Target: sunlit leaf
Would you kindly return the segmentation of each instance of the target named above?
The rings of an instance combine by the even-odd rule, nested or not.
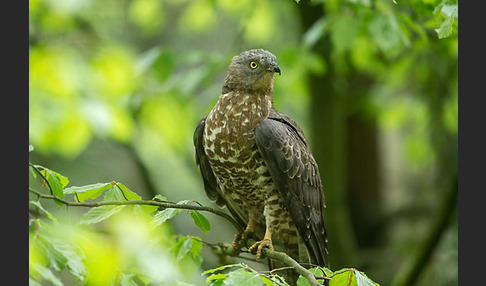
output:
[[[39,165],[35,165],[33,166],[42,172],[42,173],[46,178],[49,184],[48,186],[46,182],[46,187],[50,186],[54,195],[60,198],[64,198],[63,188],[69,183],[69,182],[68,178],[54,171]]]
[[[344,286],[342,285],[349,286],[358,286],[357,283],[355,274],[353,269],[342,269],[337,271],[336,272],[335,270],[334,275],[330,281],[329,286]]]
[[[83,202],[88,199],[92,199],[96,198],[101,195],[104,191],[113,187],[111,183],[95,183],[97,184],[93,184],[82,186],[74,186],[64,189],[64,194],[72,194],[76,193],[76,198],[81,202]]]
[[[113,185],[113,189],[109,190],[104,196],[104,200],[107,201],[113,200],[116,201],[138,200],[139,200],[143,199],[136,193],[127,188],[124,184],[117,182],[112,182],[111,184]]]

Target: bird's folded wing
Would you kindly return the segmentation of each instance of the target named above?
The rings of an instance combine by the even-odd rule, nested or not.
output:
[[[328,266],[325,225],[322,211],[325,203],[323,191],[318,167],[302,132],[298,125],[285,114],[275,111],[271,116],[260,123],[255,130],[256,145],[265,161],[271,175],[284,199],[287,208],[293,219],[297,229],[306,245],[313,262],[322,266]]]

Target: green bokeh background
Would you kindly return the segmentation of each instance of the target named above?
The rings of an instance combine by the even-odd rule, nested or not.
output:
[[[344,1],[220,0],[29,0],[29,142],[35,149],[30,154],[30,161],[50,168],[69,178],[69,187],[100,182],[120,181],[147,200],[160,193],[173,201],[192,199],[209,206],[216,206],[206,198],[200,176],[195,164],[192,135],[198,120],[208,113],[218,98],[227,68],[233,56],[249,48],[265,48],[276,55],[283,74],[275,80],[275,106],[297,120],[308,138],[320,167],[327,203],[325,214],[328,227],[331,268],[355,267],[382,285],[389,285],[409,267],[432,228],[444,197],[457,181],[458,87],[457,1],[413,1],[364,0]],[[454,213],[418,278],[417,285],[457,285],[457,212],[451,209]],[[228,223],[218,217],[208,216],[213,227],[206,236],[186,216],[172,219],[171,231],[185,235],[195,235],[210,243],[230,242],[235,232]],[[204,258],[200,271],[221,265],[217,256],[203,247]],[[112,248],[106,264],[115,263],[118,249]],[[116,236],[120,234],[114,221],[110,231]],[[57,213],[60,207],[46,203],[48,209]]]

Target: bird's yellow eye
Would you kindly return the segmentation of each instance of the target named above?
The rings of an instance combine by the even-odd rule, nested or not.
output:
[[[251,67],[249,68],[255,69],[259,66],[258,65],[255,61],[251,61],[253,62],[250,62],[249,66]]]

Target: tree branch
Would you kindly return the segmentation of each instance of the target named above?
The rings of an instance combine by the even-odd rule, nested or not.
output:
[[[267,248],[262,249],[262,253],[265,257],[273,259],[278,260],[293,268],[296,272],[306,278],[312,286],[321,286],[324,284],[319,283],[316,278],[314,274],[302,266],[296,261],[287,254],[283,252],[274,251]],[[329,279],[331,278],[325,277],[321,277],[324,279]]]
[[[59,202],[68,206],[85,207],[96,207],[106,205],[148,205],[157,206],[165,208],[170,208],[183,209],[203,211],[210,212],[214,214],[224,218],[230,222],[236,229],[240,234],[244,231],[235,220],[229,215],[223,212],[213,208],[204,206],[200,206],[185,204],[177,204],[166,202],[150,200],[138,200],[116,201],[83,202],[73,202],[65,200],[53,195],[49,195],[43,194],[34,189],[29,188],[29,192],[33,193],[42,198],[55,200]]]
[[[311,286],[321,286],[324,285],[318,282],[315,275],[310,271],[304,267],[287,254],[282,252],[271,250],[267,248],[262,248],[262,255],[268,258],[280,261],[286,265],[292,268],[299,274],[306,278],[309,282]],[[245,244],[248,249],[250,247],[257,241],[253,239],[248,239]],[[329,280],[329,277],[320,277],[320,279],[324,279]]]
[[[236,221],[229,215],[221,211],[209,207],[184,204],[177,204],[159,201],[149,200],[138,200],[116,201],[83,202],[74,202],[65,200],[53,195],[43,194],[33,188],[29,188],[29,192],[34,194],[41,198],[54,200],[59,202],[68,206],[83,207],[97,207],[107,205],[148,205],[157,206],[165,208],[170,208],[194,210],[210,212],[224,218],[233,224],[239,233],[242,233],[243,231]],[[288,266],[293,268],[297,273],[305,277],[309,281],[312,286],[322,286],[317,280],[314,274],[302,266],[295,260],[285,253],[271,250],[265,247],[262,252],[265,257],[281,261]],[[234,248],[233,250],[232,248],[230,256],[235,256]],[[248,240],[248,243],[252,244],[256,241]],[[327,277],[322,277],[325,279],[331,279]]]

